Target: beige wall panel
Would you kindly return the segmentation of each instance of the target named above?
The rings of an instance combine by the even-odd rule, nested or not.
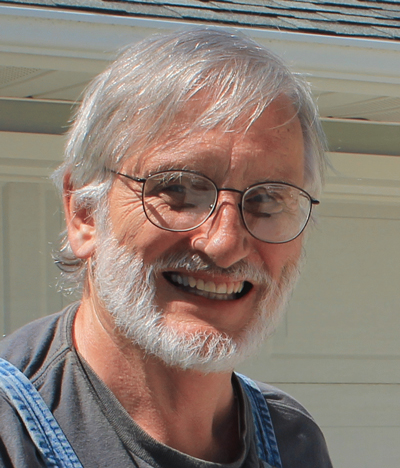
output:
[[[0,275],[0,335],[7,334],[34,319],[56,311],[63,307],[66,301],[56,290],[56,278],[58,271],[51,258],[51,252],[58,240],[58,235],[63,224],[59,198],[47,177],[62,157],[62,138],[44,135],[15,134],[0,132],[0,145],[2,149],[0,161],[0,258],[1,262]]]
[[[42,309],[41,296],[37,293],[42,289],[43,279],[43,262],[40,254],[42,233],[42,217],[40,211],[40,193],[36,184],[30,184],[8,183],[3,190],[4,222],[4,244],[5,248],[4,257],[6,269],[6,283],[5,292],[6,304],[5,329],[6,333],[37,317],[38,311]]]
[[[61,223],[61,219],[58,199],[53,188],[44,182],[43,184],[24,182],[11,182],[3,185],[2,221],[3,249],[3,276],[4,298],[3,302],[5,310],[1,333],[8,333],[18,328],[29,321],[55,311],[62,307],[63,299],[61,295],[56,292],[55,277],[58,272],[51,259],[52,242],[57,241],[58,233]]]
[[[3,197],[3,191],[4,183],[0,180],[0,339],[4,334],[5,310],[5,280],[4,247],[4,234]]]
[[[396,468],[400,466],[399,444],[400,436],[400,427],[386,427],[366,428],[360,429],[359,427],[349,428],[336,427],[323,429],[332,453],[332,460],[335,468],[375,468],[379,467]]]

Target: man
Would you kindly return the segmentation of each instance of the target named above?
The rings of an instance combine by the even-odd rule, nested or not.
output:
[[[307,86],[268,51],[243,36],[220,30],[202,28],[151,38],[128,49],[89,86],[69,136],[65,161],[53,176],[63,195],[68,234],[56,260],[66,280],[63,287],[81,290],[81,300],[60,313],[35,322],[3,340],[0,355],[23,371],[41,394],[84,467],[243,467],[323,468],[331,466],[323,436],[309,414],[289,396],[265,384],[253,385],[231,371],[252,353],[277,324],[297,277],[305,228],[320,188],[324,163],[322,131]],[[34,467],[46,465],[9,397],[3,392],[0,425],[2,466]],[[248,386],[263,390],[262,410],[254,409]],[[261,430],[266,443],[257,442]]]

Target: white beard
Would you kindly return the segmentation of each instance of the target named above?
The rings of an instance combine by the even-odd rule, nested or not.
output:
[[[285,309],[299,274],[297,265],[291,264],[286,267],[278,284],[270,279],[265,270],[259,271],[243,260],[228,269],[221,269],[206,261],[196,253],[179,253],[160,260],[154,265],[146,266],[136,254],[127,252],[126,247],[120,245],[112,235],[104,235],[97,248],[97,253],[92,272],[97,293],[105,307],[112,316],[118,329],[134,344],[138,346],[146,353],[157,357],[169,366],[196,370],[205,373],[230,371],[256,351],[267,336],[274,331]],[[253,314],[253,318],[241,333],[234,338],[218,330],[197,332],[185,330],[183,326],[178,329],[164,321],[163,312],[155,305],[155,279],[157,273],[184,267],[189,272],[203,271],[223,273],[233,279],[246,277],[250,282],[252,278],[259,284],[264,284],[264,289]]]

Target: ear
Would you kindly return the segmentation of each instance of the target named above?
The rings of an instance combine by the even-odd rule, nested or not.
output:
[[[77,258],[87,259],[92,256],[95,250],[96,240],[96,228],[93,218],[88,209],[77,204],[69,173],[64,177],[63,198],[63,202],[69,240],[72,250]]]

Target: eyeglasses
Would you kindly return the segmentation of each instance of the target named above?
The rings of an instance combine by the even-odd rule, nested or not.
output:
[[[240,194],[241,198],[238,205],[244,225],[252,236],[261,241],[268,243],[284,243],[289,242],[299,236],[305,228],[310,218],[312,206],[320,203],[314,199],[304,190],[288,183],[276,182],[261,183],[253,185],[242,191],[232,188],[218,188],[214,182],[207,177],[194,172],[183,170],[172,170],[155,173],[146,178],[139,178],[111,170],[115,174],[143,184],[142,189],[142,202],[144,211],[149,221],[154,225],[167,231],[182,232],[193,230],[204,224],[213,213],[217,205],[219,193],[223,191],[227,191]]]

